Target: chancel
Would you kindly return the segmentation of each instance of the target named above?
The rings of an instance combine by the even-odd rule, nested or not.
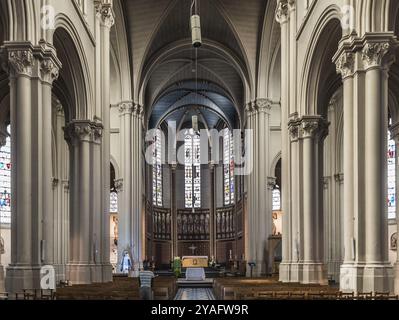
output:
[[[399,251],[397,247],[399,212],[399,164],[397,153],[399,146],[399,1],[233,0],[0,0],[0,299],[139,299],[145,296],[166,300],[259,299],[396,299],[399,294]],[[43,274],[55,276],[56,289],[44,287]]]

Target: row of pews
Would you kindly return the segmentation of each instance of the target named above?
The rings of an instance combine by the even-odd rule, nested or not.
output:
[[[137,278],[115,277],[113,283],[85,285],[79,285],[57,289],[56,296],[56,300],[140,300],[139,289],[139,282]],[[154,279],[153,288],[154,300],[172,300],[175,296],[177,292],[177,284],[175,278],[169,277],[158,277]]]
[[[1,295],[1,300],[140,300],[139,291],[139,282],[137,278],[119,277],[115,277],[113,282],[109,283],[102,283],[86,285],[79,285],[62,287],[55,290],[47,290],[27,289],[15,294],[11,295],[5,293]],[[173,300],[177,292],[177,283],[175,278],[171,277],[158,277],[154,279],[154,284],[153,291],[155,300]]]
[[[336,287],[317,285],[305,285],[292,283],[288,284],[280,283],[275,279],[255,278],[251,279],[245,278],[221,278],[214,281],[213,289],[217,300],[398,300],[398,296],[392,295],[389,293],[364,293],[356,295],[353,293],[343,293]]]

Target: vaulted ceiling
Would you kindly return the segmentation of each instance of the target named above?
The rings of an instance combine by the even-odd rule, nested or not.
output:
[[[216,126],[220,119],[234,127],[240,118],[246,98],[246,93],[255,83],[261,35],[267,0],[199,0],[202,31],[203,45],[196,53],[191,44],[191,35],[189,25],[191,0],[130,0],[121,1],[125,18],[129,44],[134,94],[145,106],[149,126],[157,126],[163,121],[186,117],[191,107],[196,106],[195,112],[200,112],[209,127]]]

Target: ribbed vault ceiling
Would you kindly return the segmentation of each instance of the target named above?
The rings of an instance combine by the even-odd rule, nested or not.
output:
[[[189,25],[191,0],[131,0],[122,1],[129,41],[132,67],[134,94],[145,106],[149,126],[159,125],[160,121],[173,120],[183,121],[183,117],[187,117],[191,111],[200,112],[208,127],[214,127],[221,120],[235,126],[245,103],[245,88],[252,86],[256,75],[257,54],[267,0],[200,0],[200,9],[203,45],[198,51],[197,57],[191,46],[191,35]],[[196,78],[200,84],[200,90],[194,90]]]

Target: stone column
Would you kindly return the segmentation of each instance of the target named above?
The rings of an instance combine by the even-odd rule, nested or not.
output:
[[[270,213],[271,220],[272,230],[269,236],[268,235],[268,239],[273,236],[273,192],[275,188],[277,180],[277,178],[273,177],[268,177],[267,182],[267,212]],[[270,250],[271,246],[271,242],[272,241],[268,240],[268,250],[267,263],[266,274],[268,275],[272,275],[273,273],[274,255],[274,251]]]
[[[362,267],[357,265],[356,261],[362,252],[360,247],[355,240],[355,233],[359,228],[362,221],[361,217],[356,216],[355,208],[359,208],[356,202],[356,180],[357,172],[360,168],[355,167],[355,160],[359,155],[361,151],[355,148],[357,136],[356,127],[359,129],[355,116],[357,110],[356,106],[360,101],[355,101],[355,79],[362,77],[362,74],[356,74],[355,70],[356,54],[349,48],[342,46],[334,59],[337,66],[337,72],[342,75],[343,83],[343,115],[344,119],[343,156],[345,179],[343,187],[343,228],[344,260],[340,270],[340,279],[341,289],[349,291],[357,289],[361,281],[362,273]]]
[[[132,223],[131,227],[132,241],[132,255],[134,263],[134,270],[137,271],[142,263],[145,253],[143,250],[144,246],[144,235],[143,230],[144,220],[144,216],[142,208],[143,206],[142,199],[143,201],[142,186],[143,182],[142,175],[142,131],[143,107],[137,104],[134,104],[132,116],[132,174],[130,179],[132,179]]]
[[[177,218],[176,197],[176,176],[177,164],[172,164],[170,165],[171,171],[170,169],[171,175],[171,188],[170,193],[171,201],[171,205],[172,227],[172,262],[174,259],[178,254],[178,244],[177,223]]]
[[[42,130],[42,144],[43,148],[42,161],[42,178],[43,182],[42,187],[42,205],[43,215],[42,219],[43,245],[44,251],[41,258],[44,265],[54,265],[56,256],[58,252],[55,230],[55,224],[57,220],[55,213],[52,194],[54,193],[53,188],[53,161],[55,161],[52,156],[52,83],[57,79],[59,74],[60,62],[52,55],[46,57],[41,63],[42,97],[42,112],[41,116]],[[56,274],[59,274],[60,270],[56,270]]]
[[[318,141],[320,132],[325,129],[326,126],[322,118],[317,116],[305,116],[301,118],[301,127],[300,131],[302,143],[302,171],[303,179],[301,189],[302,189],[303,239],[303,259],[300,263],[302,274],[301,282],[307,284],[317,283],[321,284],[325,284],[327,280],[324,265],[320,259],[317,246],[320,241],[322,242],[321,237],[323,231],[320,227],[318,218],[319,210],[317,197],[320,184],[322,178],[319,174],[319,170],[317,170],[320,160],[318,156]]]
[[[386,37],[381,38],[377,36],[365,41],[362,52],[362,59],[365,72],[365,142],[365,206],[366,262],[363,281],[363,292],[384,292],[388,291],[393,292],[393,271],[388,259],[387,212],[386,198],[387,194],[387,159],[386,155],[388,123],[388,70],[394,60],[393,45]]]
[[[254,233],[250,231],[254,229],[254,224],[253,214],[252,214],[254,210],[253,205],[255,197],[254,193],[255,189],[253,175],[253,171],[245,177],[247,185],[247,204],[245,216],[245,224],[244,231],[245,237],[245,259],[247,263],[252,262],[255,256],[254,243]],[[246,130],[253,130],[253,111],[252,104],[248,103],[245,110],[247,119]],[[252,144],[247,150],[250,154],[246,156],[249,161],[254,161],[254,148]],[[250,276],[250,271],[248,266],[247,269],[247,276]]]
[[[350,41],[342,41],[339,50],[334,58],[337,63],[337,69],[343,75],[344,87],[344,172],[345,176],[344,187],[344,227],[345,261],[341,268],[340,283],[341,291],[370,292],[380,292],[393,291],[393,271],[388,261],[387,210],[386,204],[387,184],[387,161],[386,157],[388,106],[387,100],[388,90],[388,71],[395,58],[393,52],[397,45],[397,39],[390,33],[371,33],[361,38],[354,38]]]
[[[119,236],[118,243],[118,262],[117,271],[120,272],[121,268],[120,264],[123,253],[126,250],[131,253],[132,247],[132,236],[131,232],[132,220],[132,150],[132,122],[133,102],[127,101],[119,104],[120,120],[120,131],[121,139],[120,143],[121,157],[121,175],[123,178],[123,188],[119,195],[120,195],[118,207],[118,232]]]
[[[299,136],[300,122],[295,114],[288,124],[290,136],[291,144],[290,152],[291,156],[290,162],[291,174],[291,189],[290,193],[291,197],[291,247],[291,254],[290,259],[291,263],[290,270],[290,282],[300,282],[302,271],[299,262],[303,260],[303,237],[301,231],[301,219],[302,221],[300,206],[301,205],[300,198],[300,193],[301,189],[300,184],[300,160],[299,162],[300,155]]]
[[[55,245],[59,248],[55,260],[55,265],[57,277],[57,281],[66,280],[66,266],[68,262],[70,237],[69,236],[69,221],[68,201],[69,203],[68,189],[64,188],[69,184],[69,156],[68,147],[65,141],[63,128],[65,127],[65,113],[61,104],[55,106],[53,114],[56,119],[55,137],[56,141],[56,152],[57,156],[55,161],[57,161],[55,177],[57,184],[55,188],[55,201],[54,214],[56,215],[55,220],[55,235],[56,241]]]
[[[279,272],[280,281],[285,282],[290,282],[291,264],[291,252],[292,248],[291,243],[291,223],[290,200],[291,196],[290,191],[290,145],[288,129],[288,120],[290,111],[290,102],[289,98],[290,94],[289,83],[289,67],[290,63],[289,52],[289,38],[290,23],[289,16],[289,0],[279,0],[276,18],[281,26],[281,76],[281,101],[282,119],[281,124],[282,146],[282,180],[281,193],[283,217],[282,252],[282,261]]]
[[[110,210],[110,136],[110,30],[114,23],[114,16],[112,8],[112,1],[102,0],[98,0],[95,4],[96,6],[97,16],[100,21],[100,52],[101,74],[99,78],[101,85],[101,117],[103,128],[102,153],[102,186],[103,190],[102,199],[102,205],[101,228],[99,231],[101,234],[101,253],[102,277],[104,282],[112,281],[112,267],[110,263],[110,243],[109,239],[110,231],[110,222],[109,218]]]
[[[253,275],[258,276],[268,273],[267,267],[268,251],[268,239],[272,232],[272,212],[267,210],[269,206],[267,189],[269,161],[269,114],[271,106],[271,102],[266,99],[259,99],[251,103],[247,109],[248,117],[248,126],[253,132],[254,141],[251,147],[251,154],[253,154],[253,171],[248,177],[248,183],[249,187],[248,228],[248,262],[255,262],[256,264]]]
[[[93,233],[92,226],[93,220],[91,214],[91,148],[93,137],[93,123],[87,120],[73,120],[65,129],[66,138],[70,145],[72,150],[72,193],[71,202],[72,206],[71,217],[70,234],[72,245],[68,267],[69,279],[73,284],[87,284],[92,283],[94,262],[93,255]]]
[[[46,255],[49,251],[50,263],[53,263],[53,237],[50,228],[52,221],[52,190],[51,151],[51,122],[51,82],[56,79],[60,65],[52,48],[46,42],[34,47],[30,42],[10,43],[1,48],[2,55],[5,59],[5,66],[10,76],[10,96],[12,148],[12,194],[19,196],[12,198],[12,254],[11,263],[7,273],[7,279],[6,288],[8,292],[14,292],[27,288],[40,288],[40,268],[42,263],[46,262]]]
[[[396,168],[396,201],[399,199],[399,157],[397,156],[399,153],[399,123],[397,123],[390,127],[391,135],[392,139],[395,141],[396,149],[396,164],[395,162]],[[399,251],[397,248],[397,259],[394,268],[394,275],[395,279],[394,282],[394,286],[395,294],[399,294]],[[399,207],[397,204],[396,207],[396,213],[397,229],[398,234],[399,232]]]
[[[215,223],[216,207],[215,202],[216,204],[215,195],[215,189],[216,191],[215,184],[216,181],[215,176],[215,165],[212,161],[209,165],[210,178],[210,182],[211,190],[210,188],[211,199],[210,204],[211,202],[210,209],[210,240],[209,238],[210,244],[210,257],[212,257],[216,258],[216,242]]]

